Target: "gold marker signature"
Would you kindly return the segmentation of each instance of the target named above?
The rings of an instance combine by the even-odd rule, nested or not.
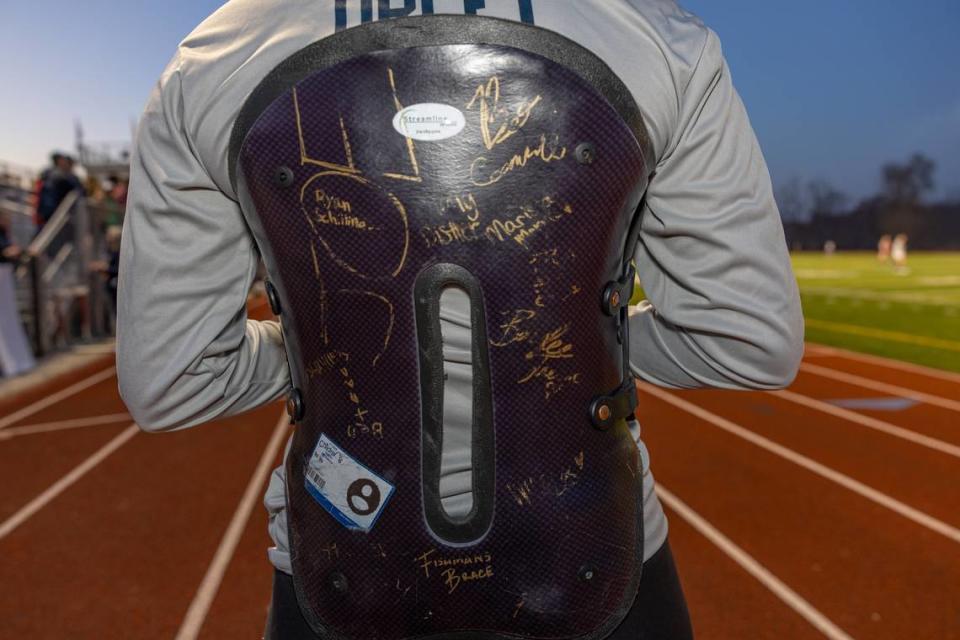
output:
[[[523,152],[515,154],[512,158],[490,173],[485,178],[481,176],[489,162],[487,158],[483,156],[476,158],[471,165],[470,171],[472,184],[478,187],[485,187],[495,184],[514,171],[525,168],[531,160],[538,159],[546,165],[561,160],[567,157],[567,148],[560,143],[559,135],[554,134],[548,143],[547,134],[541,134],[539,145],[532,147],[528,145],[524,148]]]
[[[443,579],[450,595],[456,591],[462,583],[491,579],[494,575],[492,554],[487,552],[447,559],[436,557],[437,549],[431,549],[415,559],[424,573],[426,578],[430,578],[432,569],[440,570],[439,576]]]
[[[514,135],[524,127],[531,116],[534,109],[542,100],[542,96],[538,95],[531,100],[521,103],[514,114],[505,122],[499,122],[502,116],[509,113],[506,109],[500,106],[501,90],[499,77],[493,76],[486,83],[479,86],[466,108],[471,111],[479,101],[479,109],[481,129],[484,145],[487,150],[491,150]],[[492,132],[490,127],[495,127],[496,131]]]

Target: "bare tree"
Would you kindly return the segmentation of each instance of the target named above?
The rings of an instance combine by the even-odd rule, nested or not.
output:
[[[934,186],[933,175],[935,168],[935,162],[920,153],[913,155],[907,163],[902,165],[891,163],[884,166],[882,170],[885,196],[890,202],[900,205],[914,205],[919,203],[923,194],[932,190]]]
[[[845,194],[835,188],[824,180],[815,180],[808,183],[808,193],[810,204],[810,210],[813,216],[833,216],[842,213],[848,203],[849,199]]]
[[[787,221],[805,221],[809,216],[810,207],[808,199],[801,182],[798,178],[794,177],[789,181],[781,186],[776,192],[775,197],[782,218]]]

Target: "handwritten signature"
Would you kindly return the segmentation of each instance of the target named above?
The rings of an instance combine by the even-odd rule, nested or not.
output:
[[[542,96],[538,95],[531,100],[522,102],[513,114],[500,105],[501,95],[501,87],[499,77],[493,76],[486,83],[479,86],[466,108],[472,111],[479,103],[479,112],[481,129],[484,145],[487,150],[491,150],[504,142],[521,130],[527,123],[536,107],[542,102]],[[506,118],[505,123],[501,118]]]

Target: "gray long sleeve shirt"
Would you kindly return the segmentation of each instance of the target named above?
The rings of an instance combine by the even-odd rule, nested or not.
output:
[[[648,189],[636,264],[648,299],[631,313],[631,367],[640,378],[666,387],[778,388],[791,382],[801,358],[803,326],[799,300],[766,165],[714,33],[670,0],[531,0],[536,25],[559,32],[598,54],[633,92],[653,141],[657,169]],[[121,394],[139,425],[149,431],[181,429],[245,411],[282,397],[291,382],[278,324],[247,320],[244,302],[257,268],[257,254],[228,178],[227,155],[230,133],[241,106],[261,79],[288,56],[336,30],[335,0],[232,0],[210,17],[182,42],[150,98],[137,135],[121,256],[118,335],[118,366]],[[282,467],[274,472],[266,498],[275,547],[269,554],[276,567],[289,572]],[[644,468],[646,558],[653,554],[666,538],[666,521],[656,498],[646,450],[638,438]],[[442,491],[449,506],[469,492],[469,468],[464,473],[462,452],[452,451],[444,460]],[[457,331],[469,335],[456,301],[441,310],[450,349],[457,349]],[[480,14],[518,20],[523,3],[513,0],[487,0]],[[464,13],[464,0],[433,0],[435,13]],[[346,26],[360,24],[360,1],[347,1]],[[466,404],[470,389],[457,389],[454,375],[448,388]]]

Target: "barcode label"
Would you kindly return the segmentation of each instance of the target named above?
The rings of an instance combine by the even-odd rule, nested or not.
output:
[[[315,486],[320,490],[324,488],[326,483],[322,476],[317,472],[312,469],[308,469],[307,472],[308,477],[312,480]]]

